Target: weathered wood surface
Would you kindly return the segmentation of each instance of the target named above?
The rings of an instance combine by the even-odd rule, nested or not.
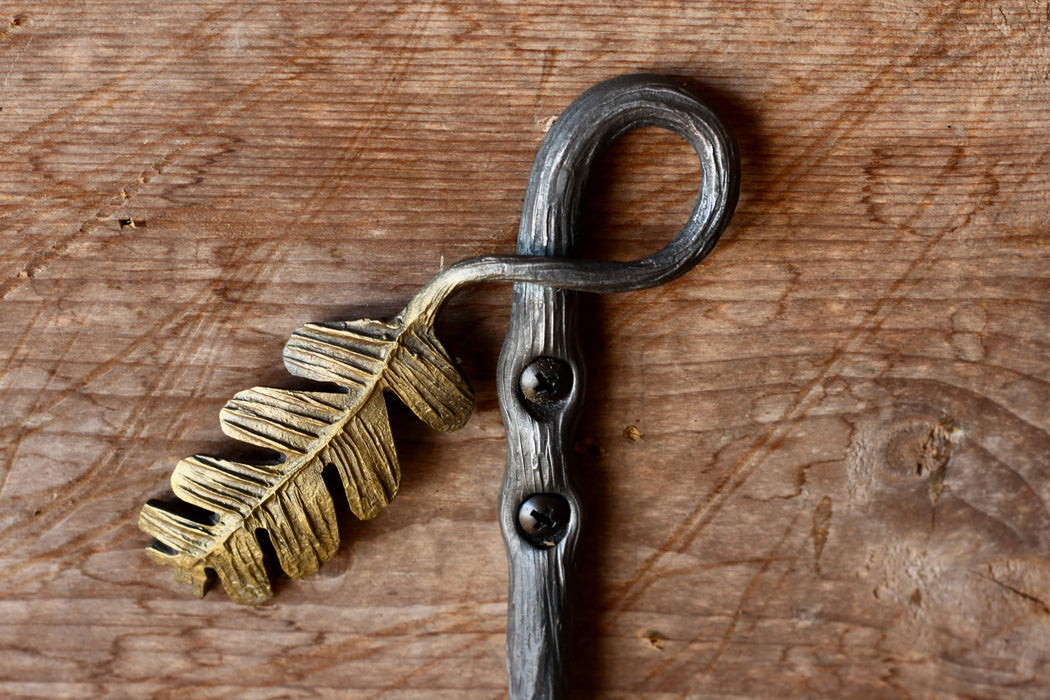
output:
[[[547,123],[580,91],[606,77],[640,69],[690,78],[724,111],[741,139],[745,183],[736,219],[707,264],[663,289],[587,301],[589,390],[580,436],[580,483],[588,505],[576,626],[577,697],[1028,697],[1050,694],[1050,134],[1050,9],[1045,2],[824,3],[772,2],[524,3],[126,2],[85,2],[4,2],[0,11],[0,689],[2,697],[499,698],[504,692],[505,560],[495,514],[504,448],[492,374],[507,319],[508,290],[487,286],[453,302],[440,329],[479,393],[475,415],[460,433],[433,434],[402,408],[391,412],[405,479],[398,500],[372,522],[345,521],[341,552],[313,578],[283,584],[271,604],[240,608],[215,589],[201,602],[146,559],[135,521],[142,502],[165,492],[173,463],[192,452],[229,453],[216,412],[233,393],[253,385],[291,385],[279,361],[286,336],[303,322],[393,314],[442,264],[474,254],[511,251],[528,170]],[[633,258],[667,241],[688,211],[697,173],[691,153],[671,135],[641,132],[614,150],[592,192],[594,256]]]

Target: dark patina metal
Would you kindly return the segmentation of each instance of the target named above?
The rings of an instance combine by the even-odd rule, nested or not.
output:
[[[545,548],[555,546],[564,534],[568,526],[572,513],[567,499],[559,494],[545,493],[531,495],[521,504],[518,514],[518,524],[521,530],[521,534],[535,546]]]
[[[501,492],[500,518],[510,566],[510,601],[508,619],[508,659],[511,698],[563,698],[568,696],[568,657],[574,552],[581,526],[579,500],[573,479],[573,436],[584,389],[584,369],[576,332],[576,291],[622,292],[666,283],[691,269],[711,251],[734,211],[739,185],[739,162],[735,142],[728,128],[685,84],[663,76],[630,75],[603,82],[581,95],[556,121],[541,146],[530,177],[517,243],[517,254],[561,259],[535,263],[529,275],[544,284],[518,283],[514,289],[512,318],[501,356],[498,383],[501,407],[507,431],[508,460]],[[626,131],[645,126],[659,126],[675,132],[694,147],[704,169],[698,199],[684,228],[665,248],[633,263],[564,259],[579,256],[577,217],[581,197],[593,160],[602,147]],[[522,508],[536,498],[535,494],[556,494],[570,515],[556,536],[540,546],[522,519]],[[534,358],[551,358],[553,363],[536,369]],[[563,373],[571,376],[571,384],[560,380]]]
[[[547,406],[557,403],[568,396],[572,388],[573,381],[572,370],[568,363],[557,358],[547,357],[539,357],[534,360],[523,369],[520,381],[520,387],[524,399],[530,403],[539,406]]]

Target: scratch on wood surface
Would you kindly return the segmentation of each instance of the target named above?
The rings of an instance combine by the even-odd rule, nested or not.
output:
[[[4,76],[0,84],[4,88],[8,87],[9,80],[13,72],[21,60],[24,54],[31,46],[36,36],[36,30],[34,26],[26,41],[15,55]],[[28,25],[32,26],[34,23],[28,15],[20,14],[14,16],[9,22],[9,29],[18,28]],[[50,14],[50,10],[44,17],[45,21]]]
[[[105,222],[113,218],[127,202],[157,175],[161,173],[163,166],[169,164],[185,146],[165,154],[152,165],[140,173],[135,180],[118,188],[121,195],[119,203],[114,203],[108,196],[94,215],[82,221],[74,231],[65,237],[39,249],[30,255],[28,260],[15,277],[0,280],[0,302],[28,280],[33,279],[50,264],[67,252],[71,244],[80,238],[87,236]],[[52,114],[21,135],[27,141],[41,132],[45,126],[55,121],[56,115]]]
[[[138,437],[149,424],[143,418],[153,405],[162,387],[174,385],[177,377],[192,371],[192,366],[184,361],[184,355],[200,343],[201,337],[194,333],[173,333],[178,340],[172,360],[159,366],[146,390],[137,396],[123,423],[116,432],[120,439],[112,441],[110,447],[92,460],[77,476],[64,484],[56,492],[56,499],[75,502],[120,471],[124,461],[120,442]],[[171,334],[165,334],[161,329],[178,325],[188,320],[196,324],[206,323],[214,333],[237,323],[237,318],[248,312],[248,304],[234,305],[221,315],[210,315],[207,321],[193,314],[194,304],[177,307],[157,324],[146,329],[119,353],[96,367],[72,387],[59,391],[41,391],[35,400],[39,405],[34,408],[34,414],[54,416],[56,409],[64,402],[72,398],[125,362],[133,352]],[[17,543],[19,537],[45,532],[69,516],[69,510],[53,508],[36,519],[16,523],[0,531],[0,542]],[[280,249],[279,243],[273,242],[262,249],[266,264],[255,266],[253,274],[238,281],[225,282],[243,292],[260,293],[274,278],[269,272]],[[28,436],[46,429],[49,422],[44,421],[32,427],[10,426],[0,429],[0,435],[14,434],[13,446],[0,482],[0,495],[15,466],[19,447]],[[25,567],[50,554],[43,554],[0,572],[0,581],[16,577]],[[258,254],[260,247],[249,241],[242,241],[235,247],[244,254]],[[196,293],[199,300],[212,296],[215,290],[206,286]],[[67,348],[67,353],[72,353],[77,345],[75,336]],[[212,362],[205,374],[215,370]]]
[[[119,188],[123,195],[118,205],[108,200],[94,216],[83,221],[73,234],[40,249],[32,255],[15,277],[0,280],[0,302],[14,290],[37,275],[51,263],[65,253],[74,240],[89,234],[104,221],[111,218],[143,187],[149,184],[184,151],[191,146],[191,142],[184,142],[158,159],[132,182]],[[205,114],[214,115],[235,109],[243,109],[262,100],[265,96],[278,89],[274,78],[283,72],[283,66],[253,80],[242,90],[223,100],[208,103],[202,114],[196,114],[194,121],[199,121]],[[24,143],[36,136],[47,126],[59,122],[59,116],[68,111],[71,116],[74,109],[84,107],[76,102],[87,99],[82,96],[71,106],[49,115],[45,120],[35,125],[21,135]],[[125,73],[88,95],[93,101],[104,95],[112,94],[128,77]],[[171,128],[151,146],[155,149],[161,147],[192,123],[188,121],[175,128]],[[244,99],[259,87],[264,85],[268,88],[250,99]],[[153,57],[159,61],[166,55],[158,51]],[[305,207],[311,202],[308,197]]]
[[[301,219],[304,223],[318,221],[333,199],[345,190],[350,166],[359,156],[361,146],[383,123],[398,112],[398,101],[390,97],[398,87],[398,80],[408,73],[426,36],[426,32],[436,10],[435,0],[427,0],[414,5],[415,12],[408,32],[392,60],[385,67],[378,95],[371,101],[363,123],[354,125],[350,136],[340,150],[340,154],[327,175],[314,190],[303,199]]]
[[[728,624],[719,641],[718,647],[712,657],[706,664],[702,672],[704,675],[709,674],[717,664],[728,645],[743,613],[745,607],[757,590],[759,581],[777,559],[780,551],[789,538],[801,516],[801,511],[796,511],[795,515],[785,528],[783,532],[759,569],[750,579],[747,586],[741,596]]]
[[[1015,586],[1004,582],[996,578],[991,573],[987,574],[979,573],[980,576],[988,580],[1012,594],[1017,596],[1031,604],[1037,611],[1050,616],[1050,605],[1045,601]]]
[[[880,296],[862,324],[855,329],[844,343],[833,351],[814,378],[807,383],[777,421],[773,421],[739,461],[730,468],[655,552],[642,563],[635,574],[624,586],[612,605],[614,613],[622,613],[644,594],[654,580],[652,575],[664,557],[682,551],[696,540],[729,498],[741,488],[795,428],[825,396],[827,381],[838,373],[846,358],[857,352],[901,305],[905,299],[904,288],[918,283],[917,273],[933,252],[949,234],[969,224],[975,214],[990,203],[990,194],[975,203],[962,221],[950,221],[926,241],[917,255]],[[958,153],[941,168],[939,181],[944,183],[957,165]],[[919,202],[916,211],[921,211],[923,204]]]
[[[870,121],[878,108],[889,101],[886,96],[899,89],[900,75],[920,67],[942,39],[945,29],[958,21],[964,0],[956,0],[949,8],[934,10],[937,18],[932,28],[904,53],[890,56],[879,67],[875,74],[859,88],[843,98],[829,110],[831,118],[818,121],[819,126],[801,139],[798,145],[800,157],[792,159],[770,178],[773,184],[766,196],[774,201],[792,187],[791,183],[832,156],[846,135],[857,133],[865,122]],[[957,59],[992,49],[995,42],[970,44]],[[937,69],[941,73],[949,73],[950,65]]]
[[[215,28],[223,26],[221,20],[232,11],[236,11],[241,3],[231,1],[208,13],[197,23],[185,23],[178,25],[182,31],[166,38],[165,42],[156,44],[148,55],[136,57],[136,71],[117,71],[112,78],[101,79],[100,83],[76,96],[19,133],[16,143],[18,152],[24,153],[30,150],[30,145],[42,139],[43,135],[53,130],[59,130],[97,116],[100,108],[111,107],[119,102],[122,91],[135,92],[133,84],[175,70],[203,49],[217,41],[222,32]]]
[[[155,165],[140,173],[134,182],[120,187],[121,199],[115,203],[109,195],[104,195],[104,200],[94,215],[82,221],[72,233],[37,250],[31,254],[15,277],[0,280],[0,303],[4,300],[15,290],[41,273],[49,265],[67,252],[72,244],[89,235],[98,228],[111,221],[133,196],[139,192],[146,182],[160,172],[160,165]],[[162,157],[158,163],[167,164],[176,156],[178,152],[171,152]],[[123,229],[124,224],[117,224]],[[14,352],[12,358],[19,353]]]
[[[703,665],[699,675],[708,676],[717,665],[731,640],[747,605],[757,591],[759,582],[780,557],[780,551],[789,539],[801,515],[801,511],[797,509],[792,518],[784,528],[776,542],[759,563],[758,567],[748,580],[747,584],[739,596],[735,607],[729,618],[712,655]],[[651,688],[658,678],[667,675],[670,669],[677,665],[692,662],[695,652],[692,646],[705,632],[701,632],[679,646],[679,650],[648,673],[635,689],[640,692]]]

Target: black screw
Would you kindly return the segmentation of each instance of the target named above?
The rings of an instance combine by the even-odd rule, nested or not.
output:
[[[564,534],[569,522],[571,511],[568,501],[562,495],[550,493],[533,494],[523,501],[518,511],[518,524],[523,535],[533,544],[540,547],[554,547]]]
[[[570,394],[573,384],[573,376],[572,369],[566,361],[555,358],[542,356],[535,359],[523,369],[519,383],[522,394],[527,401],[539,405],[548,405],[560,401]]]

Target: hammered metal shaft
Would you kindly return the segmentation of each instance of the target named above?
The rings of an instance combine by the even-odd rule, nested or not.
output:
[[[732,213],[738,188],[738,159],[735,144],[727,128],[691,91],[676,80],[658,76],[636,75],[609,80],[583,93],[559,118],[545,137],[530,177],[517,244],[518,255],[572,257],[578,255],[577,217],[588,174],[599,149],[622,133],[643,126],[660,126],[676,132],[694,147],[704,168],[698,201],[685,227],[668,247],[633,264],[575,261],[562,289],[528,283],[515,283],[511,321],[499,363],[498,391],[507,433],[508,457],[500,498],[500,520],[510,567],[508,626],[508,663],[511,699],[567,698],[573,561],[582,520],[578,496],[573,480],[573,434],[584,392],[584,369],[576,331],[576,293],[565,288],[593,291],[623,291],[661,284],[687,271],[709,253]],[[520,530],[519,513],[523,501],[536,494],[560,494],[570,505],[569,522],[557,542],[538,543]],[[571,390],[557,402],[540,405],[523,395],[519,383],[524,368],[541,356],[566,363],[572,372]],[[561,275],[557,263],[535,262],[529,272],[535,278]]]

